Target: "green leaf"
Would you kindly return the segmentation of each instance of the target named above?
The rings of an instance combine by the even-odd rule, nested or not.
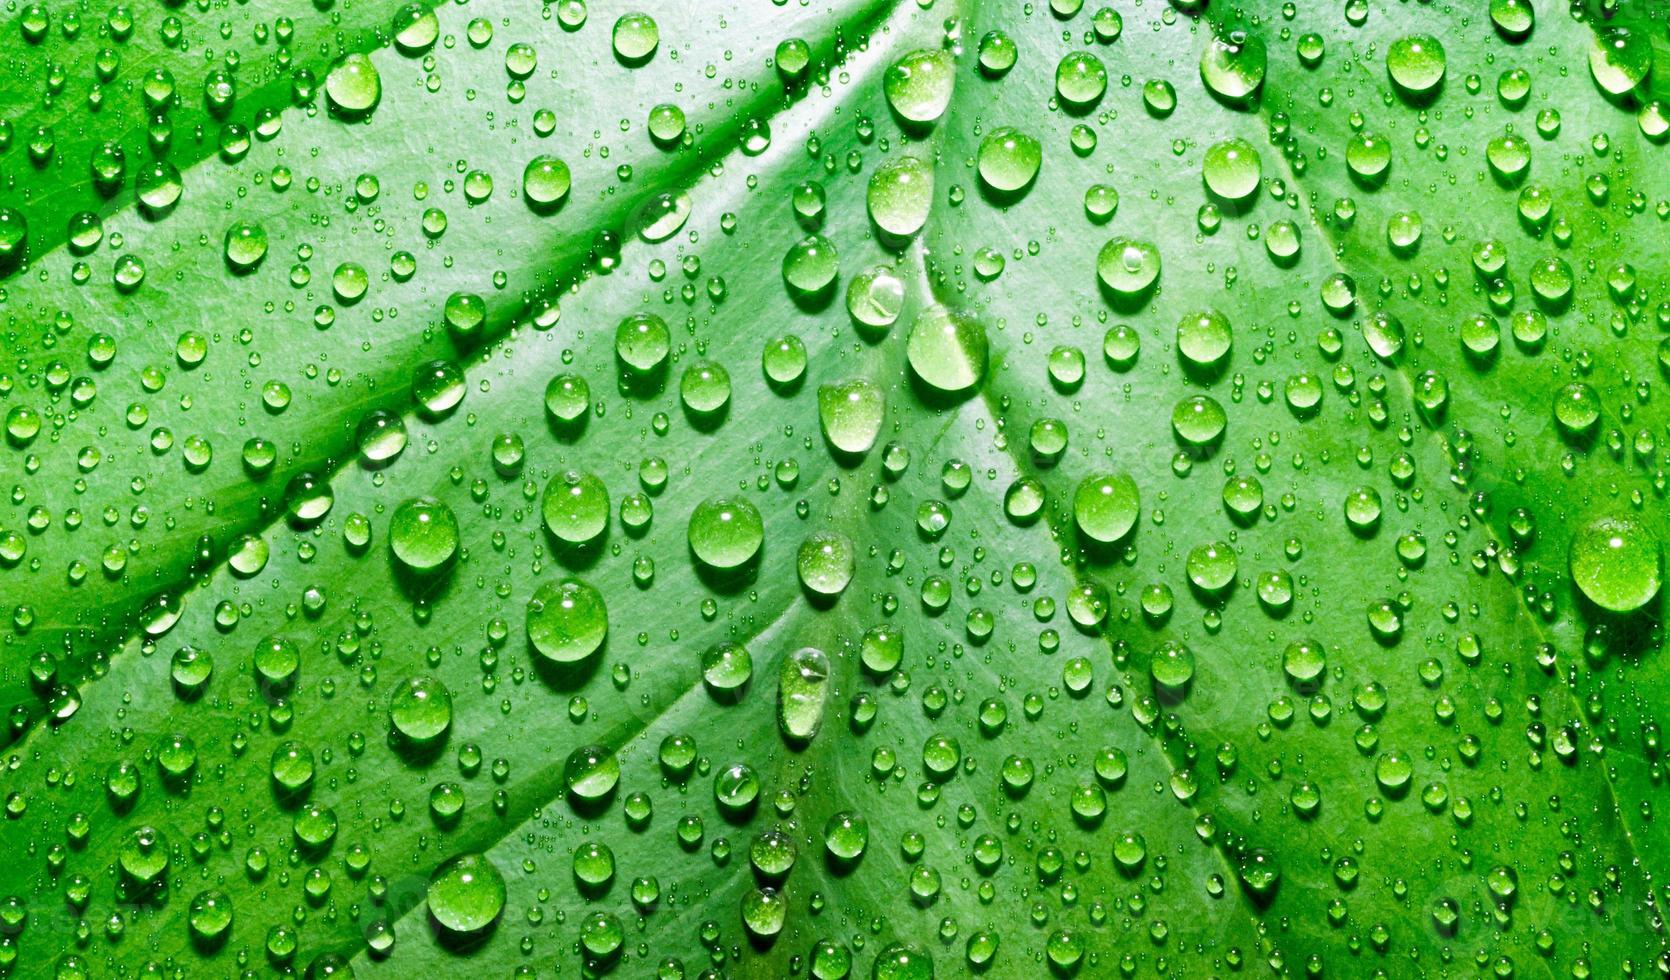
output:
[[[1663,24],[1646,5],[1575,14],[1521,3],[1257,8],[909,3],[663,4],[648,12],[572,1],[519,10],[478,2],[425,9],[384,4],[148,8],[121,15],[28,7],[3,31],[11,123],[0,132],[1,234],[28,226],[0,282],[10,506],[0,514],[0,589],[11,615],[0,672],[10,723],[0,899],[0,969],[19,976],[302,971],[409,976],[463,969],[666,976],[1639,975],[1662,968],[1662,636],[1664,239],[1670,192],[1660,158]],[[53,128],[51,157],[30,160],[38,126]],[[146,176],[178,170],[180,197]]]

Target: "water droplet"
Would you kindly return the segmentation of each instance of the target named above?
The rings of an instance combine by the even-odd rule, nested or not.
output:
[[[1445,50],[1437,38],[1427,35],[1415,35],[1401,38],[1391,44],[1387,51],[1386,60],[1387,71],[1394,84],[1406,95],[1418,98],[1430,97],[1440,86],[1445,76],[1446,64]]]
[[[1224,201],[1241,202],[1255,194],[1259,188],[1262,177],[1261,159],[1255,148],[1247,140],[1232,138],[1215,144],[1207,150],[1203,162],[1203,178],[1210,192]]]
[[[999,127],[988,133],[981,142],[977,156],[977,170],[984,184],[992,190],[1001,194],[1013,194],[1027,188],[1034,180],[1039,172],[1042,156],[1042,147],[1037,139],[1013,127]]]
[[[805,647],[788,654],[783,659],[780,669],[778,703],[778,721],[784,737],[792,743],[807,743],[815,737],[821,726],[829,693],[830,667],[827,656],[821,651],[811,647]]]
[[[881,231],[897,238],[907,238],[916,234],[924,225],[932,208],[934,192],[934,173],[931,165],[914,156],[904,156],[879,166],[868,182],[866,201],[870,218]]]
[[[612,41],[614,53],[621,62],[634,67],[647,63],[654,55],[658,47],[660,38],[658,25],[650,15],[642,13],[629,13],[620,17],[613,26]]]
[[[435,923],[448,933],[463,936],[479,935],[495,925],[503,911],[506,898],[506,887],[501,873],[489,858],[482,854],[464,853],[451,858],[436,868],[427,886],[426,898],[429,912]]]
[[[567,164],[556,156],[540,155],[529,161],[523,174],[523,192],[528,205],[538,211],[548,211],[556,208],[565,200],[571,190],[571,174]]]
[[[693,512],[687,528],[688,543],[694,556],[705,565],[722,570],[736,569],[754,560],[759,553],[764,535],[761,515],[755,506],[742,498],[721,496],[702,501]]]
[[[459,547],[459,530],[456,518],[450,507],[438,500],[427,496],[406,500],[397,507],[391,520],[389,536],[391,552],[399,563],[409,571],[421,574],[432,573],[447,566],[457,554]]]
[[[1133,529],[1139,514],[1140,493],[1134,479],[1122,473],[1084,479],[1075,492],[1073,504],[1075,522],[1081,534],[1097,545],[1111,545],[1122,541]]]
[[[444,737],[450,728],[453,716],[451,695],[445,685],[434,677],[422,675],[409,678],[397,685],[390,699],[389,712],[390,723],[395,734],[410,744],[429,745]]]
[[[602,646],[608,630],[608,619],[603,597],[597,590],[582,581],[571,579],[556,583],[544,583],[528,602],[526,628],[530,642],[542,656],[559,663],[572,663],[586,659]]]
[[[855,456],[868,452],[877,439],[885,415],[885,398],[881,387],[866,379],[856,378],[841,382],[819,386],[818,397],[820,424],[825,441],[838,453]]]
[[[1658,596],[1661,584],[1660,541],[1644,523],[1628,517],[1600,516],[1579,527],[1572,535],[1568,551],[1569,566],[1573,580],[1584,596],[1600,608],[1615,613],[1632,613],[1646,606]]]
[[[1263,39],[1238,30],[1222,36],[1214,36],[1208,42],[1201,57],[1200,74],[1208,89],[1213,95],[1230,105],[1239,107],[1251,102],[1259,94],[1267,69],[1267,51]]]
[[[907,358],[914,376],[935,390],[948,395],[963,395],[978,387],[985,375],[989,352],[986,328],[974,315],[935,304],[921,311],[912,325],[907,342]]]
[[[542,512],[545,526],[559,541],[572,546],[585,546],[596,540],[607,527],[610,511],[608,492],[601,480],[590,474],[569,470],[555,476],[547,485],[542,498]]]
[[[333,110],[346,118],[358,118],[370,112],[378,103],[381,93],[380,75],[370,56],[361,52],[349,52],[334,64],[328,72],[325,82],[326,95]]]
[[[1097,267],[1098,277],[1105,288],[1120,299],[1132,299],[1143,296],[1155,283],[1161,273],[1161,257],[1158,248],[1150,243],[1124,238],[1114,238],[1105,243],[1098,254]]]
[[[950,53],[937,50],[919,50],[905,55],[887,69],[884,76],[884,91],[891,109],[907,124],[930,125],[937,121],[949,106],[955,83],[955,61]]]

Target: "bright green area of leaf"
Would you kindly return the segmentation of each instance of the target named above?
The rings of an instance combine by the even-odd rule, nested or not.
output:
[[[1405,4],[1302,10],[1119,8],[941,3],[665,7],[648,63],[627,65],[610,47],[621,6],[550,7],[444,6],[427,55],[297,16],[297,61],[373,48],[382,97],[365,121],[336,118],[321,94],[235,163],[176,145],[186,192],[165,217],[92,200],[79,170],[106,117],[25,102],[29,128],[53,118],[68,170],[29,171],[20,134],[1,158],[30,223],[27,265],[5,282],[7,455],[20,464],[1,540],[6,702],[12,708],[0,952],[16,975],[126,975],[153,961],[190,973],[289,968],[404,976],[469,969],[756,976],[927,976],[895,963],[902,943],[944,976],[1312,974],[1616,976],[1662,966],[1660,635],[1662,245],[1670,203],[1650,104],[1661,76],[1608,99],[1590,77],[1590,50],[1622,25],[1659,45],[1665,29],[1631,6],[1599,26],[1550,8],[1519,38],[1511,3],[1464,11]],[[558,582],[587,582],[607,606],[608,639],[576,663],[554,663],[544,617]],[[703,534],[718,498],[747,501],[760,516],[759,554],[727,573]],[[1156,289],[1126,298],[1098,282],[1098,255],[1112,238],[1152,244],[1162,261]],[[522,168],[543,153],[567,162],[574,189],[555,211],[522,200]],[[892,211],[868,197],[874,175],[910,155],[933,193]],[[504,878],[504,905],[461,899],[454,855],[480,855]],[[413,743],[424,713],[400,698],[418,677],[451,693],[444,735]],[[230,272],[223,237],[237,221],[259,223],[271,244],[253,272]],[[148,159],[126,64],[110,88],[129,160]],[[95,61],[94,27],[59,51],[8,38],[11,63]],[[77,257],[55,229],[83,207],[105,208],[105,242]],[[572,761],[584,746],[619,762],[619,784],[593,802]],[[1229,74],[1250,35],[1268,47],[1268,70],[1249,99]],[[904,97],[941,67],[925,51],[955,55],[942,114]],[[590,394],[576,423],[548,412],[555,377],[584,377]],[[682,107],[691,139],[658,145],[646,127],[657,103]],[[1127,478],[1141,497],[1136,514],[1095,512],[1102,478]],[[866,278],[898,282],[894,324],[848,292]],[[181,120],[201,113],[194,60],[156,45],[182,82]],[[869,828],[861,857],[832,856],[832,822],[856,814]],[[559,503],[570,484],[605,488],[607,527]],[[437,359],[462,379],[456,406],[413,383]],[[620,324],[665,324],[665,358],[620,340]],[[790,334],[806,348],[805,375],[785,384],[772,348]],[[360,435],[368,417],[405,430],[403,453]],[[832,245],[840,275],[809,296],[784,281],[815,281]],[[136,289],[112,285],[120,254],[145,261]],[[286,76],[262,74],[255,98],[289,99]],[[364,298],[344,294],[343,262],[368,271]],[[344,22],[382,27],[394,13],[342,8]],[[1443,81],[1426,92],[1432,41],[1444,49]],[[796,78],[787,38],[805,39],[810,68]],[[826,239],[785,274],[785,259],[811,233]],[[245,463],[252,438],[272,445],[270,468]]]

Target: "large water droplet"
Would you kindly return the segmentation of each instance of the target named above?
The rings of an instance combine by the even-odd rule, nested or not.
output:
[[[720,570],[735,569],[753,560],[758,553],[763,542],[763,526],[759,511],[748,501],[737,497],[721,496],[702,501],[693,512],[686,531],[691,552],[704,564]]]
[[[380,99],[381,90],[380,75],[370,56],[361,52],[350,52],[332,66],[325,79],[325,93],[332,109],[346,118],[357,118],[370,112]]]
[[[934,173],[931,165],[914,156],[904,156],[878,167],[869,180],[866,199],[870,218],[882,232],[904,239],[915,234],[924,226],[932,208],[934,191]]]
[[[1641,609],[1657,597],[1661,586],[1660,542],[1648,527],[1634,518],[1601,515],[1574,531],[1569,547],[1568,558],[1572,579],[1585,597],[1601,608],[1615,613],[1629,613]]]
[[[450,507],[435,498],[421,497],[405,501],[396,508],[390,524],[389,540],[392,554],[404,568],[417,573],[432,573],[444,567],[456,556],[459,546],[459,527],[455,516]]]
[[[829,445],[839,453],[855,456],[865,453],[873,446],[879,433],[885,415],[885,397],[881,388],[867,379],[855,378],[846,381],[820,386],[818,393],[819,418],[823,436]]]
[[[974,315],[936,304],[922,310],[912,325],[907,342],[907,358],[914,376],[937,391],[952,395],[964,394],[976,388],[984,378],[988,360],[989,346],[985,327]]]
[[[919,50],[905,55],[887,69],[884,76],[884,90],[890,106],[906,123],[928,125],[936,122],[949,106],[955,82],[955,63],[951,53],[938,50]]]
[[[560,664],[582,661],[597,651],[603,643],[608,631],[607,611],[602,595],[594,588],[581,581],[572,579],[556,583],[543,583],[528,602],[526,628],[530,642],[541,655]]]
[[[490,859],[480,854],[466,853],[455,856],[437,867],[428,884],[426,896],[429,912],[435,923],[448,933],[465,936],[480,934],[495,925],[505,906],[506,890],[502,875]]]
[[[1112,474],[1085,479],[1076,490],[1073,503],[1074,518],[1080,533],[1097,544],[1108,545],[1120,542],[1131,532],[1139,515],[1140,493],[1135,481],[1128,475]]]
[[[794,743],[810,742],[816,735],[822,724],[829,691],[830,667],[827,656],[816,648],[806,647],[787,654],[780,665],[778,711],[779,725],[785,738]]]

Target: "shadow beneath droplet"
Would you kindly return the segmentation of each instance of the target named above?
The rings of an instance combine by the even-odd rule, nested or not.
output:
[[[638,369],[617,356],[618,378],[618,389],[623,396],[646,399],[658,396],[665,388],[669,372],[669,359],[664,359],[654,367],[647,370]]]
[[[803,290],[785,282],[785,289],[797,308],[806,313],[819,313],[830,307],[838,291],[837,286],[840,277],[836,276],[826,286],[814,291]]]
[[[554,201],[548,202],[538,202],[524,194],[523,199],[528,209],[537,215],[544,216],[555,215],[563,209],[571,195],[566,194]]]
[[[554,661],[539,653],[530,642],[526,644],[525,657],[533,664],[535,672],[548,687],[561,692],[572,692],[582,688],[599,672],[609,640],[606,636],[598,650],[582,660],[569,662]]]
[[[1203,176],[1201,183],[1207,197],[1224,217],[1244,217],[1255,210],[1259,197],[1258,187],[1243,198],[1231,198],[1220,195],[1213,191]]]
[[[1081,533],[1076,534],[1083,554],[1087,563],[1095,565],[1108,565],[1126,560],[1128,554],[1134,546],[1135,525],[1120,541],[1108,543],[1090,538]]]
[[[759,553],[752,559],[737,567],[727,569],[714,567],[703,562],[695,556],[694,551],[687,549],[697,577],[708,589],[718,594],[729,596],[739,594],[757,581],[761,559]]]
[[[1436,103],[1447,86],[1447,79],[1441,79],[1429,89],[1423,91],[1419,91],[1407,88],[1393,79],[1392,85],[1401,100],[1410,107],[1420,109],[1430,107]]]
[[[728,419],[730,404],[728,400],[724,405],[715,410],[706,412],[695,409],[687,405],[683,406],[685,418],[692,428],[705,434],[710,434],[721,428]]]
[[[1393,164],[1389,163],[1382,170],[1373,174],[1365,174],[1348,166],[1347,170],[1354,184],[1365,190],[1376,190],[1386,185],[1393,168]]]
[[[993,207],[1006,208],[1019,202],[1025,198],[1038,181],[1038,176],[1036,172],[1027,183],[1017,189],[1005,191],[992,187],[983,180],[976,180],[982,200]]]
[[[607,550],[606,545],[611,532],[607,528],[587,542],[569,542],[558,537],[546,527],[545,538],[553,554],[566,569],[577,572],[588,570],[596,564]]]
[[[428,571],[418,570],[405,565],[390,553],[388,559],[392,577],[403,596],[413,603],[432,604],[445,594],[457,556],[455,555],[444,564]]]
[[[1210,85],[1203,86],[1210,96],[1217,102],[1226,107],[1240,112],[1255,113],[1259,111],[1262,92],[1262,82],[1258,87],[1245,96],[1238,97],[1225,94],[1215,89]]]
[[[1122,293],[1111,288],[1098,277],[1098,285],[1104,301],[1117,313],[1131,314],[1141,311],[1159,290],[1160,277],[1156,276],[1155,281],[1142,290],[1132,293]]]
[[[921,379],[912,369],[906,372],[912,393],[930,410],[938,411],[954,409],[973,398],[980,392],[982,385],[977,385],[961,391],[950,392],[939,389]],[[988,365],[987,376],[993,372],[993,366]]]
[[[448,741],[446,732],[435,738],[422,741],[410,739],[391,728],[387,738],[388,747],[408,766],[415,768],[426,768],[440,759]]]
[[[918,236],[920,232],[907,235],[901,235],[890,232],[879,226],[872,218],[869,222],[872,239],[884,250],[895,255],[902,254]]]
[[[576,443],[584,433],[592,413],[588,410],[572,420],[565,420],[546,412],[545,416],[548,429],[557,440],[564,443]]]
[[[831,609],[838,603],[842,593],[827,594],[819,592],[801,583],[801,592],[808,603],[820,611],[827,611]]]
[[[743,805],[731,805],[716,801],[716,807],[721,816],[731,824],[746,824],[758,809],[758,797]]]
[[[456,932],[443,926],[430,911],[427,916],[428,924],[437,944],[451,954],[461,956],[471,955],[483,948],[497,929],[497,920],[482,929],[474,932]]]

